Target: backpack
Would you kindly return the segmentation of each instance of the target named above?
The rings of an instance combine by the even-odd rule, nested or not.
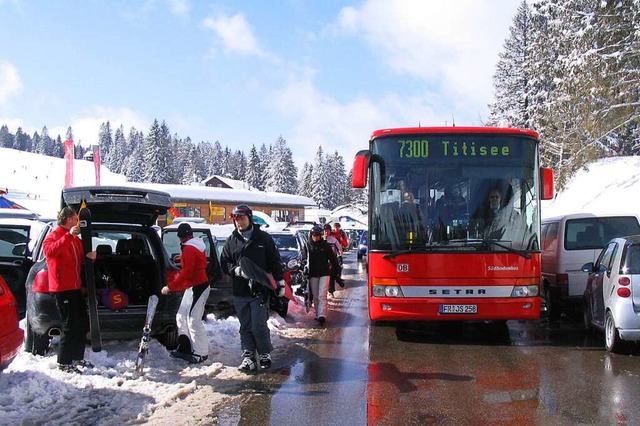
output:
[[[349,241],[347,237],[345,232],[341,229],[340,228],[340,233],[339,240],[344,248],[348,247],[349,243]]]

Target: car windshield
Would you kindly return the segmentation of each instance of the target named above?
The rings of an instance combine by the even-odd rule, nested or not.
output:
[[[177,235],[177,229],[165,230],[162,237],[163,244],[168,252],[172,258],[176,255],[181,253],[180,241]],[[204,241],[205,245],[205,252],[207,257],[210,257],[211,249],[211,240],[209,236],[206,232],[194,229],[193,232],[194,238],[200,238]]]
[[[297,242],[295,236],[291,235],[278,234],[276,235],[271,235],[274,241],[277,248],[281,250],[298,250]]]

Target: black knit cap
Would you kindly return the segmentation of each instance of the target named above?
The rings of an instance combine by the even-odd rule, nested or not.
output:
[[[184,238],[188,236],[192,236],[193,232],[191,227],[188,223],[184,222],[180,224],[178,228],[177,235],[180,238]]]

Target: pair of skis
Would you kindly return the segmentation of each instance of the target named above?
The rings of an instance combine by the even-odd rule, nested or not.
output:
[[[151,327],[158,303],[158,298],[155,294],[149,297],[145,322],[143,329],[143,334],[139,346],[135,366],[135,371],[138,376],[144,375],[143,374],[144,361],[149,349],[149,344],[151,336]]]

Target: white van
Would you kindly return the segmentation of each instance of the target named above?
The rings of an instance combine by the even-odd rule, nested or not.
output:
[[[546,300],[543,305],[548,311],[549,318],[557,318],[563,309],[572,306],[580,307],[588,275],[580,269],[586,262],[595,262],[601,250],[612,238],[624,236],[640,234],[640,217],[635,214],[622,213],[618,214],[614,213],[593,214],[589,213],[578,213],[543,219],[541,231],[542,251],[542,294]]]

